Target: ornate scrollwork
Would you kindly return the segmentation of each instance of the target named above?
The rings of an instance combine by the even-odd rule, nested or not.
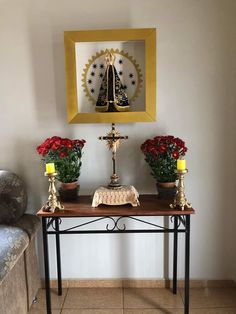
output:
[[[53,229],[54,229],[53,225],[56,218],[49,218],[47,223],[47,227],[48,229],[51,225]]]
[[[106,225],[106,230],[110,232],[116,230],[121,231],[125,231],[126,229],[125,223],[124,225],[123,223],[123,227],[121,227],[118,225],[119,221],[123,218],[127,218],[122,216],[117,219],[116,220],[112,217],[106,217],[109,218],[113,221],[114,225],[112,228],[109,228],[109,224]]]
[[[185,228],[186,226],[186,216],[179,216],[178,215],[179,219]]]
[[[185,216],[171,216],[170,219],[171,222],[173,223],[174,218],[177,218],[177,223],[178,221],[177,226],[177,230],[179,228],[182,223],[184,227],[185,225]]]

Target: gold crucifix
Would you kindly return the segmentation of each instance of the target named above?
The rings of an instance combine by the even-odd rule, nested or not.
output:
[[[116,173],[116,154],[117,150],[121,143],[121,140],[128,139],[128,136],[121,136],[119,132],[115,130],[115,125],[116,124],[112,123],[112,130],[105,136],[101,136],[100,135],[99,140],[105,140],[107,143],[108,149],[111,150],[112,154],[112,158],[113,172],[112,176],[110,177],[111,179],[110,184],[109,182],[108,188],[114,189],[122,187],[121,186],[121,184],[119,182],[119,177]]]

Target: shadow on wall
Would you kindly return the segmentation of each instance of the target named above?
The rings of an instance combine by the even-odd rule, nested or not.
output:
[[[24,181],[26,183],[28,196],[28,203],[27,212],[35,213],[39,210],[46,199],[48,186],[46,178],[44,176],[44,167],[36,151],[36,143],[29,143],[29,139],[19,139],[14,142],[15,146],[14,145],[15,156],[18,156],[15,160],[15,166],[17,170],[18,174]]]
[[[66,116],[65,83],[64,60],[63,35],[61,35],[62,39],[61,42],[54,42],[52,36],[47,14],[43,15],[37,15],[34,9],[31,16],[30,36],[31,40],[32,64],[32,69],[34,82],[35,100],[35,106],[37,127],[44,128],[48,128],[59,123],[61,128],[66,128]]]

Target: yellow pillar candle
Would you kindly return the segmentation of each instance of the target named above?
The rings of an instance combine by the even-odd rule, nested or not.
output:
[[[46,166],[46,173],[49,174],[56,172],[55,171],[55,167],[54,163],[47,163]]]
[[[182,159],[184,160],[180,159],[178,159],[177,162],[177,170],[186,170],[186,160]]]

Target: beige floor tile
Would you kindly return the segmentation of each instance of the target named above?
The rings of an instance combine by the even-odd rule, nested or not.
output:
[[[175,295],[168,289],[164,289],[158,288],[156,289],[135,288],[131,289],[124,289],[124,308],[143,308],[147,309],[154,308],[158,309],[169,308],[183,308],[183,303],[180,294]]]
[[[31,308],[31,310],[27,313],[30,314],[44,314],[46,313],[46,309],[37,309]],[[52,310],[52,314],[60,314],[61,312],[61,310]]]
[[[183,314],[183,309],[170,309],[166,308],[164,309],[126,309],[124,310],[124,314]],[[213,308],[211,309],[190,309],[190,314],[236,314],[236,308]]]
[[[61,309],[65,299],[66,293],[67,295],[67,289],[63,289],[62,292],[63,292],[62,296],[58,296],[57,294],[57,290],[55,289],[51,289],[51,305],[52,309]],[[37,295],[37,302],[33,304],[32,303],[31,309],[32,311],[35,310],[41,310],[41,309],[45,310],[45,314],[46,312],[46,302],[45,289],[40,289]],[[34,312],[32,312],[32,313],[36,313]],[[31,312],[30,313],[31,314]]]
[[[190,309],[190,314],[236,314],[236,308],[210,308],[208,309]]]
[[[220,308],[229,307],[233,308],[236,307],[236,289],[234,288],[197,288],[195,289],[190,289],[190,308]],[[183,289],[181,289],[181,293],[183,296]]]
[[[124,309],[124,313],[122,314],[183,314],[183,309],[172,309],[164,308],[162,309]]]
[[[67,296],[63,308],[64,309],[92,309],[111,308],[109,309],[116,308],[123,308],[123,297],[121,288],[69,288]]]
[[[61,314],[123,314],[123,309],[65,309],[64,311],[63,309]]]

